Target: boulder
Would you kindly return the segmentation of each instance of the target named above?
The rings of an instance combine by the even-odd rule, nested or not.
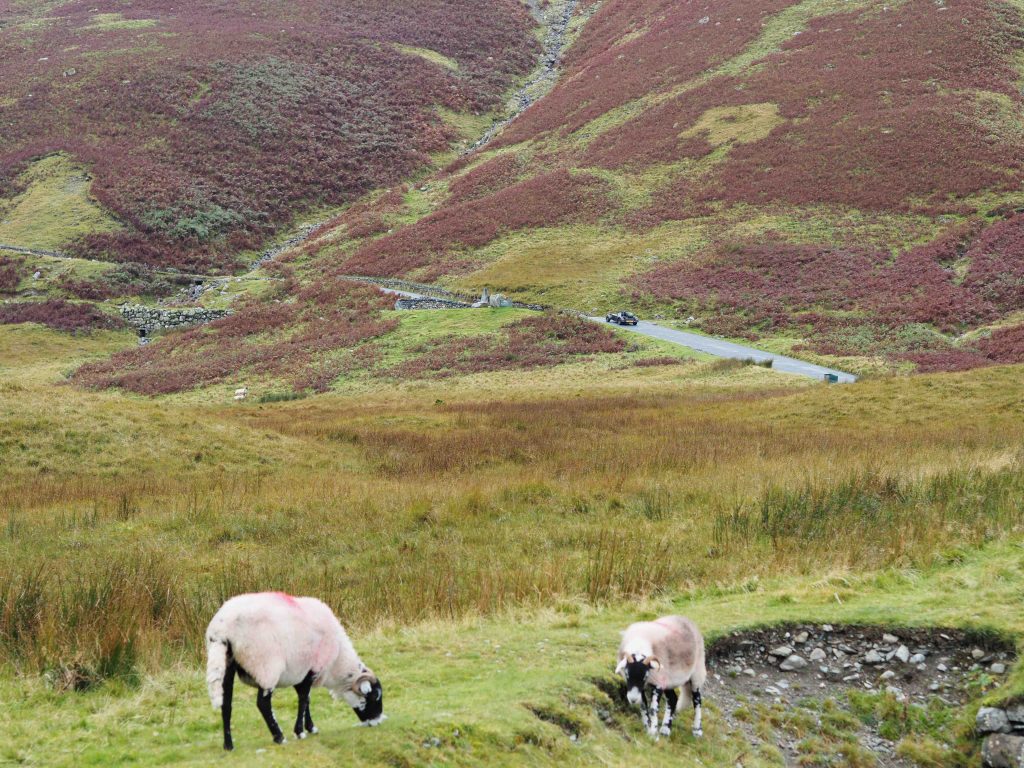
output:
[[[1005,711],[1001,709],[992,707],[982,707],[977,713],[975,726],[977,731],[984,734],[993,733],[1009,733],[1012,729],[1007,715]]]
[[[1005,711],[1008,718],[1011,723],[1020,726],[1024,726],[1024,703],[1019,703],[1009,706]]]
[[[1024,737],[1004,734],[993,734],[985,738],[982,745],[982,763],[989,768],[1022,768],[1024,764]]]
[[[781,663],[779,668],[783,671],[797,671],[808,666],[808,662],[800,656],[795,654],[791,654]]]

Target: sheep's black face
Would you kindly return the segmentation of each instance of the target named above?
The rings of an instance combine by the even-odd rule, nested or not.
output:
[[[361,705],[353,708],[362,723],[369,725],[376,725],[380,723],[383,715],[383,694],[382,687],[379,681],[374,680],[371,684],[369,692],[364,695],[364,699]]]
[[[641,700],[646,681],[651,668],[645,661],[641,660],[628,662],[623,669],[623,675],[626,682],[627,700],[634,705],[638,704]]]

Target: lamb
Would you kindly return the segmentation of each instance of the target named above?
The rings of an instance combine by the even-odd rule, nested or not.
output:
[[[232,750],[231,717],[233,686],[236,674],[246,684],[257,688],[257,706],[277,744],[286,742],[272,710],[271,697],[276,688],[292,685],[298,694],[299,704],[294,733],[300,739],[317,731],[310,714],[309,702],[311,686],[324,686],[335,699],[342,698],[354,709],[362,725],[375,726],[384,719],[382,686],[373,672],[362,663],[343,627],[327,605],[313,597],[295,597],[279,592],[238,595],[226,601],[213,617],[206,632],[208,690],[213,707],[221,709],[224,734],[224,750]]]
[[[623,632],[615,674],[622,674],[626,681],[628,702],[635,706],[641,702],[641,719],[649,734],[656,738],[658,734],[659,695],[664,694],[666,701],[666,710],[660,729],[661,735],[670,736],[672,719],[681,707],[682,700],[675,690],[682,687],[685,698],[691,699],[694,707],[693,734],[698,737],[702,735],[702,705],[701,692],[706,676],[704,641],[699,629],[690,619],[680,616],[666,616],[653,621],[633,623]],[[647,688],[652,690],[648,710]]]

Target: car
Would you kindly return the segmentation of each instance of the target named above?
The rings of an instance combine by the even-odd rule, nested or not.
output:
[[[623,310],[618,312],[610,313],[606,315],[606,322],[622,325],[630,325],[634,326],[638,324],[638,317],[631,312]]]

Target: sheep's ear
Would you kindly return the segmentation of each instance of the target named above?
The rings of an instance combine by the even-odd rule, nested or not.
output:
[[[660,662],[654,657],[650,657],[647,661],[647,665],[648,664],[652,670],[658,670],[661,666]]]
[[[615,669],[615,674],[621,674],[624,669],[626,665],[627,661],[625,657],[620,659]]]

